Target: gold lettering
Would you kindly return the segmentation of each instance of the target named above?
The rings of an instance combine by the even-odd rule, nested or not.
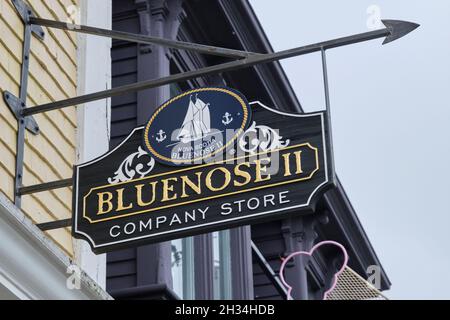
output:
[[[220,191],[226,188],[230,182],[231,180],[231,173],[227,169],[222,167],[219,167],[212,170],[207,174],[205,183],[206,183],[207,188],[212,191]],[[217,171],[222,171],[224,174],[225,180],[222,186],[218,187],[216,187],[212,186],[212,182],[211,179],[214,172],[216,172]]]
[[[124,206],[123,201],[123,196],[124,188],[121,188],[116,190],[118,198],[117,199],[117,211],[121,211],[133,208],[133,204],[131,202],[128,206]]]
[[[291,174],[290,168],[290,164],[289,160],[291,153],[287,153],[282,155],[283,159],[284,157],[284,164],[285,170],[284,168],[285,174],[284,172],[284,177],[290,176]]]
[[[235,180],[234,181],[234,186],[235,186],[239,187],[244,186],[249,183],[250,183],[251,179],[251,177],[250,173],[247,172],[240,169],[241,166],[245,165],[246,167],[250,167],[250,163],[248,162],[244,162],[246,163],[241,163],[237,165],[234,169],[234,172],[237,177],[240,177],[245,178],[244,182],[239,182]]]
[[[98,210],[97,215],[102,215],[111,212],[113,208],[113,205],[111,201],[113,197],[113,194],[110,192],[102,192],[97,194],[98,198]],[[104,205],[106,204],[108,209],[106,210],[104,210]],[[105,200],[105,196],[106,194],[107,198]]]
[[[135,187],[137,191],[137,202],[138,206],[142,207],[151,205],[155,200],[156,196],[156,186],[158,182],[156,181],[154,181],[150,183],[150,184],[152,188],[151,195],[152,193],[152,197],[150,201],[146,202],[143,201],[142,196],[142,188],[146,185],[144,184],[140,184],[135,186]]]
[[[190,196],[186,193],[186,185],[187,185],[195,192],[200,195],[201,193],[201,178],[202,172],[198,172],[194,174],[198,175],[197,176],[197,184],[196,184],[190,180],[188,176],[182,176],[180,177],[182,181],[182,193],[181,198],[185,198]]]
[[[270,158],[261,158],[263,159],[254,160],[254,162],[256,165],[256,176],[255,183],[269,180],[271,179],[271,175],[267,173],[267,168],[266,166],[262,166],[262,162],[265,161],[267,161],[266,165],[267,164],[269,164],[271,160]],[[264,173],[266,177],[264,178],[262,177],[263,173]]]
[[[303,173],[302,167],[301,156],[302,151],[301,150],[299,151],[294,152],[294,154],[296,158],[296,168],[297,166],[296,174],[300,174]]]
[[[172,192],[174,191],[174,186],[168,183],[172,181],[175,182],[179,179],[175,177],[171,177],[173,178],[169,178],[161,180],[161,181],[163,184],[163,196],[161,200],[161,202],[164,202],[177,199],[177,194],[175,193],[171,196],[169,195],[169,191]]]

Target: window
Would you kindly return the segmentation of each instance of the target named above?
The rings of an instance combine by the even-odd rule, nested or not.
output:
[[[181,299],[195,299],[195,284],[194,261],[194,242],[192,237],[189,238],[179,239],[171,241],[171,256],[172,266],[173,290]]]
[[[214,299],[224,300],[228,299],[232,299],[231,264],[230,239],[230,233],[228,229],[223,231],[213,233],[213,277]]]

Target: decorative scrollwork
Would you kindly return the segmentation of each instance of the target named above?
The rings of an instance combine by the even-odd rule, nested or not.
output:
[[[239,140],[239,146],[243,151],[251,153],[255,153],[259,151],[271,151],[288,146],[290,142],[289,138],[283,141],[283,137],[279,135],[278,130],[276,130],[264,125],[256,125],[256,122],[253,122],[251,126],[246,130]]]
[[[114,174],[114,177],[108,179],[108,183],[114,184],[131,180],[135,178],[143,178],[154,169],[155,162],[154,158],[150,156],[150,154],[145,151],[139,146],[138,151],[129,155],[120,165],[118,169]],[[137,164],[135,160],[140,158],[146,156],[151,159],[147,162],[139,162]]]

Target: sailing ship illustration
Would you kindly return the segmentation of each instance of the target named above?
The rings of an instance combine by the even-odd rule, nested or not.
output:
[[[206,103],[200,99],[195,94],[195,100],[194,102],[191,94],[189,101],[189,106],[185,117],[176,140],[186,143],[202,138],[211,132],[211,123],[210,116],[209,103]]]

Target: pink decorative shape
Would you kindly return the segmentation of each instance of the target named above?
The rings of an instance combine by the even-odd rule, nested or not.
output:
[[[299,255],[303,255],[312,256],[313,252],[322,246],[327,245],[333,245],[338,247],[343,252],[344,256],[344,262],[342,266],[338,271],[333,277],[332,284],[330,288],[326,291],[323,296],[323,300],[326,300],[328,298],[328,294],[332,292],[336,286],[338,277],[344,270],[347,265],[348,261],[348,255],[346,250],[344,246],[337,242],[327,240],[329,241],[324,241],[320,242],[313,246],[309,252],[303,251],[299,251],[292,253],[284,259],[281,265],[279,275],[280,273],[280,278],[282,282],[288,290],[287,297],[288,300],[293,300],[291,295],[292,287],[288,285],[289,284],[285,281],[284,274],[284,269],[287,262],[294,257]]]

